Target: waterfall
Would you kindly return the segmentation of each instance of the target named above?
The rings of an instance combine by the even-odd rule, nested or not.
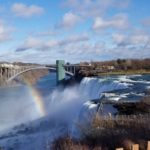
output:
[[[85,96],[91,98],[89,99],[93,99],[100,98],[102,93],[104,92],[108,92],[110,91],[124,89],[128,88],[128,84],[123,82],[119,82],[118,80],[114,80],[109,78],[91,78],[85,77],[81,82],[79,88],[80,92]]]

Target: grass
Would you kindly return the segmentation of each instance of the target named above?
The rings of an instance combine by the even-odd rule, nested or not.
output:
[[[146,150],[147,145],[147,141],[149,141],[150,139],[150,96],[148,96],[141,99],[141,102],[137,103],[137,105],[132,106],[135,111],[134,111],[129,115],[126,114],[128,113],[119,113],[115,117],[110,115],[106,116],[101,116],[97,113],[94,118],[88,126],[83,123],[79,123],[78,122],[77,127],[80,132],[82,136],[80,139],[75,139],[69,136],[69,133],[64,137],[59,138],[54,141],[51,146],[51,150],[114,150],[118,147],[122,147],[126,150],[131,150],[131,145],[136,144],[138,143],[140,146],[140,150]],[[127,109],[131,109],[131,106],[126,105],[128,106],[122,105]]]
[[[115,150],[116,147],[123,147],[127,150],[130,150],[132,144],[137,143],[141,144],[140,145],[140,150],[146,150],[146,146],[147,142],[150,138],[150,124],[149,126],[150,118],[150,114],[145,114],[147,115],[131,115],[129,116],[125,115],[121,115],[114,117],[102,117],[98,115],[95,116],[95,118],[88,127],[83,126],[85,125],[79,124],[77,125],[79,129],[83,136],[82,139],[73,139],[68,135],[65,137],[57,139],[52,145],[52,150],[104,150]]]
[[[80,75],[85,76],[101,76],[105,75],[103,76],[112,75],[129,75],[140,74],[144,74],[142,75],[146,74],[150,74],[150,70],[141,69],[137,70],[132,70],[134,69],[130,70],[132,69],[128,70],[107,70],[103,71],[91,70],[82,70],[80,71]]]

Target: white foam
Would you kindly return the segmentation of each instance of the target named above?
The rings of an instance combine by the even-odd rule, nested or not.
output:
[[[92,99],[94,99],[99,98],[101,93],[105,92],[109,92],[110,91],[124,89],[128,88],[130,84],[126,83],[122,83],[119,81],[115,80],[115,81],[107,79],[91,78],[86,77],[86,78],[83,79],[80,85],[79,89],[83,94]]]
[[[147,89],[150,89],[150,86],[147,86]]]
[[[139,83],[150,84],[150,81],[142,80],[138,80],[136,81],[129,78],[131,77],[135,77],[133,76],[119,76],[119,81],[121,82],[130,83]],[[131,85],[132,85],[133,84],[131,84]]]
[[[128,75],[128,77],[141,77],[143,75],[139,74],[135,74],[131,75]]]

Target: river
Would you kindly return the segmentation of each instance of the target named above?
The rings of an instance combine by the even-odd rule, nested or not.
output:
[[[82,115],[81,113],[85,111],[91,111],[96,110],[97,105],[90,103],[89,99],[90,100],[99,98],[107,100],[122,101],[139,101],[143,97],[149,94],[150,84],[150,75],[139,75],[117,76],[87,77],[83,78],[80,84],[65,88],[65,89],[56,86],[56,77],[55,73],[54,73],[42,78],[38,81],[36,85],[31,86],[30,84],[26,84],[8,88],[0,88],[0,145],[6,149],[13,148],[16,150],[44,150],[46,145],[52,141],[59,136],[63,135],[68,131],[71,136],[80,136],[75,126],[75,122],[81,119]],[[105,110],[105,114],[116,111],[109,107]]]

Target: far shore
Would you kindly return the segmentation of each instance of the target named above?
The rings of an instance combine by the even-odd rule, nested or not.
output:
[[[100,73],[96,73],[92,75],[91,73],[90,76],[100,76],[115,75],[144,75],[148,74],[146,75],[150,74],[150,70],[126,70],[128,71],[122,70],[118,70],[120,71],[111,71]]]

